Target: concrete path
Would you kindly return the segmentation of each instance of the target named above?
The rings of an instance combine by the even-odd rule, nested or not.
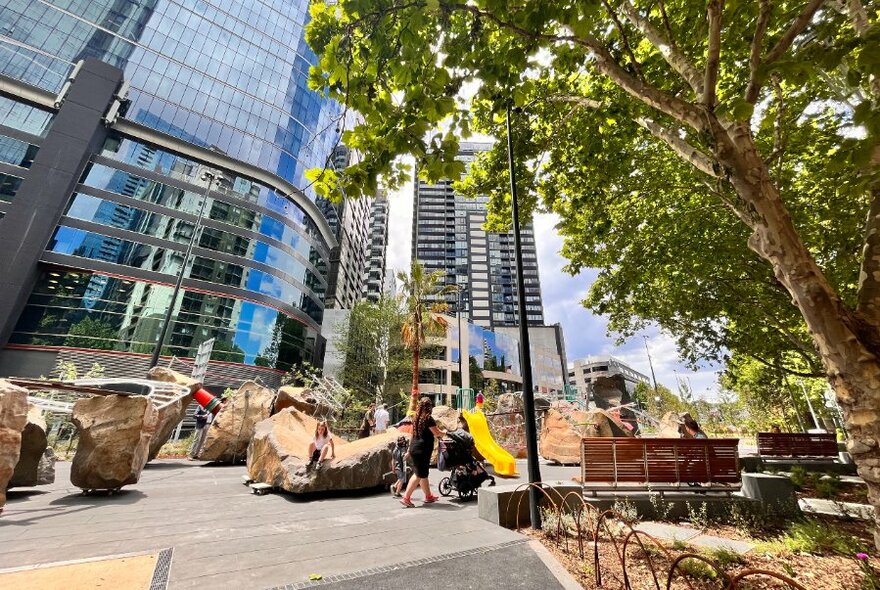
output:
[[[700,530],[689,527],[650,521],[644,521],[637,524],[634,528],[645,532],[656,538],[671,541],[680,541],[699,548],[712,550],[719,549],[724,549],[741,554],[746,554],[754,548],[754,544],[736,540],[704,534]]]
[[[810,513],[866,520],[874,520],[874,511],[872,506],[865,504],[846,502],[842,502],[825,499],[815,498],[800,498],[799,505],[802,511],[806,513]]]
[[[58,463],[55,485],[11,491],[0,521],[0,569],[173,548],[168,587],[173,590],[192,588],[262,588],[304,584],[313,573],[326,579],[346,574],[351,576],[404,574],[421,576],[428,563],[445,564],[437,584],[447,588],[471,588],[468,576],[471,569],[486,570],[493,582],[482,586],[514,587],[527,572],[535,588],[559,588],[558,578],[547,566],[537,567],[537,554],[521,535],[478,519],[476,503],[445,499],[436,504],[406,510],[387,493],[302,500],[286,494],[254,495],[242,483],[245,467],[213,467],[185,461],[159,460],[146,468],[139,483],[114,496],[81,496],[78,489],[69,484],[69,463]],[[544,478],[568,480],[578,469],[545,466]],[[395,587],[422,587],[410,577],[409,582]],[[431,470],[434,484],[444,475]]]

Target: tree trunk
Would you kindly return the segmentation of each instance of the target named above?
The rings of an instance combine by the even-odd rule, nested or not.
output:
[[[848,448],[869,491],[869,502],[875,507],[875,521],[880,525],[880,404],[880,362],[878,358],[880,331],[844,305],[801,240],[762,159],[758,153],[747,126],[735,125],[726,130],[717,125],[712,129],[718,142],[716,154],[729,172],[731,181],[738,194],[748,206],[752,232],[748,246],[770,263],[776,277],[785,287],[803,316],[821,358],[830,384],[834,390],[842,410],[850,438]],[[875,541],[880,548],[880,536],[875,528]]]
[[[420,348],[417,344],[413,350],[412,379],[412,383],[411,396],[409,405],[408,414],[414,415],[417,408],[419,397],[419,385],[420,363]]]

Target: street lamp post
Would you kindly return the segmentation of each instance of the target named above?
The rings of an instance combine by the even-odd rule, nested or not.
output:
[[[157,366],[171,321],[174,309],[182,283],[185,271],[191,257],[197,235],[200,228],[209,194],[212,184],[216,182],[219,186],[222,179],[215,170],[206,169],[202,172],[201,179],[206,181],[206,185],[196,222],[181,264],[171,299],[165,314],[162,327],[157,341],[154,347],[150,364],[150,368]]]
[[[511,109],[508,103],[506,117],[508,158],[512,211],[512,220],[517,279],[521,357],[521,365],[523,381],[523,394],[524,420],[529,484],[529,501],[531,525],[533,529],[541,529],[541,517],[539,508],[540,492],[536,487],[542,483],[538,459],[537,432],[531,362],[530,345],[526,308],[525,289],[518,206],[513,146],[511,131]]]
[[[464,388],[464,362],[462,317],[462,313],[464,296],[468,290],[466,286],[464,287],[460,287],[457,294],[458,303],[457,308],[458,332],[459,364],[459,372],[460,390]],[[468,371],[469,369],[469,354],[468,356]]]

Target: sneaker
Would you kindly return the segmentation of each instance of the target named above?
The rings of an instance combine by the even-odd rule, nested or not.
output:
[[[440,497],[435,495],[432,495],[425,498],[424,503],[428,504],[436,502],[440,499]]]
[[[409,508],[414,508],[415,504],[411,501],[411,499],[406,497],[402,497],[400,500],[404,507]]]

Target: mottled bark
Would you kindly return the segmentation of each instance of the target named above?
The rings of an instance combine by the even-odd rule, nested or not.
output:
[[[824,366],[827,377],[839,401],[850,437],[850,451],[861,475],[868,485],[870,500],[880,525],[880,362],[877,354],[880,349],[880,335],[875,325],[868,324],[853,311],[845,306],[801,240],[772,180],[766,165],[758,153],[747,125],[735,125],[726,129],[717,123],[713,128],[714,136],[718,140],[716,156],[729,172],[731,181],[737,192],[750,209],[752,234],[748,246],[770,263],[776,277],[787,290],[803,316]]]

